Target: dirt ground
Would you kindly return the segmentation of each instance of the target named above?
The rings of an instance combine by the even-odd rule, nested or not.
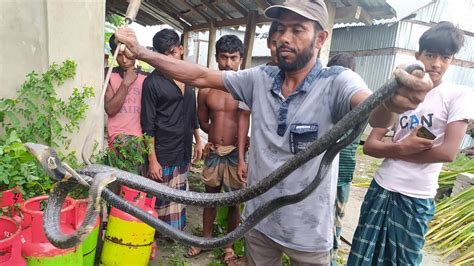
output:
[[[357,164],[354,176],[354,184],[351,189],[350,199],[348,204],[342,232],[342,236],[350,242],[352,242],[352,237],[357,225],[361,205],[366,192],[368,188],[357,186],[369,183],[381,161],[365,155],[359,149],[356,156]],[[157,256],[154,260],[150,262],[149,266],[162,265],[174,265],[178,266],[185,265],[213,265],[222,265],[220,256],[221,252],[218,250],[207,252],[194,258],[188,259],[182,256],[188,248],[178,243],[172,243],[165,241],[160,241],[158,244]],[[187,231],[194,234],[200,235],[202,231],[202,208],[191,206],[187,208]],[[425,253],[422,265],[433,266],[450,264],[441,261],[434,252],[427,247]],[[200,169],[195,167],[189,178],[191,190],[203,191],[199,181]],[[341,261],[346,261],[350,248],[345,242],[339,252],[339,256],[343,259]],[[240,265],[246,265],[244,257],[237,263]]]

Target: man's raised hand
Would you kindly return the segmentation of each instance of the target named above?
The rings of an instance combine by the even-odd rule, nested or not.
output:
[[[397,113],[402,113],[408,110],[416,109],[419,104],[423,101],[427,93],[433,88],[433,84],[428,74],[420,70],[414,70],[411,74],[407,72],[400,67],[398,67],[394,72],[395,77],[402,86],[397,91],[389,100],[385,101],[386,107],[391,111]]]
[[[130,87],[131,84],[135,82],[138,76],[136,69],[133,68],[135,67],[131,67],[125,70],[123,81],[124,83],[127,87]]]
[[[118,28],[116,32],[115,33],[115,40],[117,44],[121,43],[125,45],[125,49],[124,50],[122,45],[119,46],[119,52],[123,54],[128,58],[132,60],[137,59],[139,52],[141,47],[138,42],[134,31],[129,28],[125,28],[121,27],[123,28]]]

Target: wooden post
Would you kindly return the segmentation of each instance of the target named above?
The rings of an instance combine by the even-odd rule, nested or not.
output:
[[[216,33],[216,29],[214,25],[214,21],[212,20],[210,21],[209,22],[209,37],[208,48],[207,63],[207,67],[210,68],[214,57],[215,49]]]
[[[253,11],[249,13],[249,14],[247,22],[246,27],[244,42],[244,55],[243,62],[241,66],[241,69],[246,69],[251,67],[253,46],[255,37],[256,29],[256,22],[257,12]]]
[[[188,42],[189,32],[188,30],[184,30],[182,36],[181,35],[182,39],[182,44],[184,53],[183,54],[183,59],[185,59],[188,55],[188,44],[189,46]]]
[[[319,55],[318,56],[320,59],[324,67],[326,65],[329,59],[330,48],[332,39],[332,34],[335,17],[336,11],[336,4],[334,3],[330,0],[325,0],[325,2],[327,7],[328,15],[329,20],[328,18],[329,25],[327,30],[329,34],[324,44],[319,51]]]

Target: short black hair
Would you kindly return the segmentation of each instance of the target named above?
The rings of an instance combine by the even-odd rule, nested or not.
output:
[[[427,51],[431,53],[438,53],[442,55],[453,55],[457,53],[461,48],[464,44],[464,33],[458,28],[454,26],[451,22],[445,21],[441,21],[423,33],[419,40],[419,52]]]
[[[162,54],[165,54],[173,48],[175,47],[179,47],[180,45],[180,38],[179,36],[174,30],[170,29],[163,29],[155,34],[153,38],[153,46],[156,51]]]
[[[235,35],[223,35],[216,43],[215,47],[216,49],[216,56],[220,53],[232,53],[239,52],[241,58],[242,56],[243,58],[243,50],[244,50],[242,41]]]
[[[112,54],[114,54],[117,47],[117,44],[115,42],[115,34],[112,34],[110,38],[109,39],[109,45],[111,49]]]
[[[278,28],[278,22],[277,20],[273,20],[269,28],[268,35],[267,40],[268,38],[268,40],[272,38],[273,34],[277,32]]]
[[[328,67],[333,66],[342,66],[350,69],[353,71],[355,71],[355,59],[353,55],[349,53],[339,53],[332,57],[327,64]]]

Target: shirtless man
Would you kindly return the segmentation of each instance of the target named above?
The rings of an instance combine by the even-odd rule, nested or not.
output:
[[[242,189],[246,183],[238,179],[237,174],[238,155],[237,146],[237,133],[239,109],[238,108],[239,103],[227,92],[217,90],[213,90],[208,89],[200,89],[198,95],[198,118],[202,130],[208,134],[208,143],[204,149],[204,166],[202,178],[207,193],[220,193],[222,188],[227,192]],[[242,61],[243,49],[242,41],[236,35],[224,35],[216,42],[216,59],[219,70],[224,71],[228,70],[237,71]],[[213,224],[217,211],[215,207],[204,208],[203,219],[203,237],[211,237],[213,229]],[[233,206],[229,206],[228,213],[228,232],[234,230],[238,225],[240,221],[240,207],[238,204]],[[233,264],[236,257],[231,245],[224,248],[224,256],[223,260],[226,265]],[[201,253],[201,249],[192,246],[188,251],[187,256],[193,257]]]

